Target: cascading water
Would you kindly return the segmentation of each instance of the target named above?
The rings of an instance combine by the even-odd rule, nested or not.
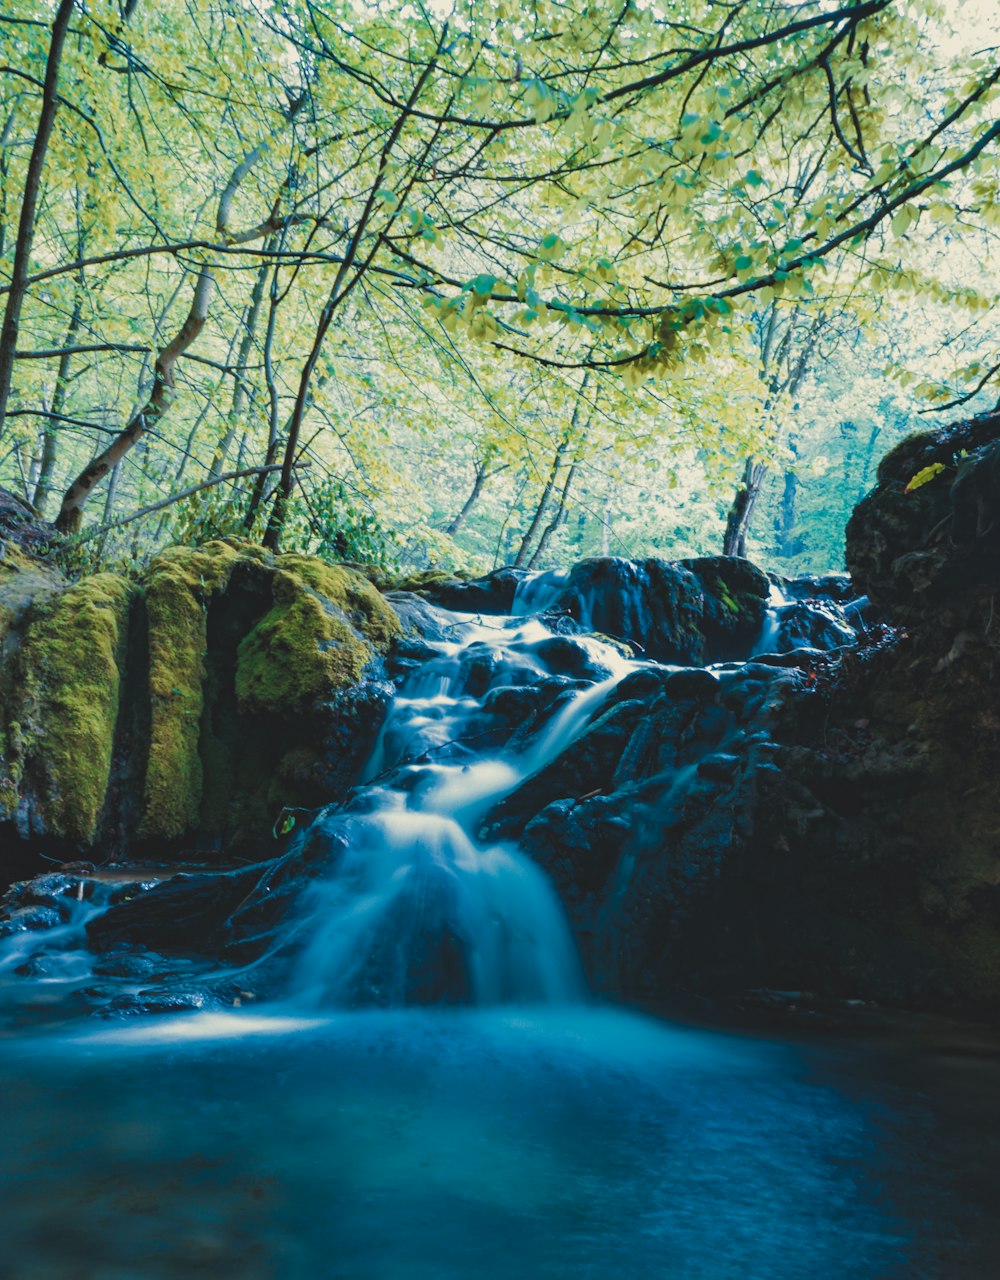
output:
[[[230,1004],[246,987],[314,1008],[424,1003],[489,1004],[579,1001],[585,990],[575,946],[560,902],[544,870],[519,848],[520,830],[504,806],[553,768],[571,777],[558,795],[588,799],[595,782],[575,784],[572,744],[621,697],[633,707],[679,668],[644,655],[688,651],[697,638],[682,610],[691,604],[689,573],[655,562],[610,561],[522,576],[504,614],[472,615],[422,603],[418,629],[394,659],[397,689],[362,781],[343,803],[326,809],[297,839],[286,858],[280,889],[269,872],[235,884],[229,910],[244,923],[262,906],[263,922],[215,951],[230,965],[213,987]],[[86,942],[131,899],[141,909],[151,882],[136,876],[114,890],[92,878],[58,874],[28,884],[0,928],[0,981],[39,976],[55,990],[87,992],[100,1009],[198,1007],[205,998],[196,991],[171,991],[171,969],[185,983],[191,974],[179,960],[94,958]],[[808,583],[789,599],[774,589],[753,653],[844,642],[854,637],[840,606],[814,598]],[[699,752],[716,754],[706,768],[725,771],[732,720],[718,711],[701,745],[686,746],[667,770],[652,809],[635,807],[630,822],[663,827],[680,793],[698,784]],[[723,691],[740,679],[737,663],[718,668],[719,680],[695,673]],[[624,849],[616,880],[624,893],[636,859]],[[125,944],[151,946],[145,916]],[[167,976],[152,996],[142,982],[154,970]],[[116,996],[107,979],[137,980]],[[103,938],[98,949],[112,952],[121,940]],[[279,896],[292,912],[275,911]],[[280,956],[263,978],[258,970]],[[548,803],[542,786],[537,809]]]
[[[555,636],[541,621],[504,618],[485,620],[440,612],[451,638],[428,644],[434,655],[405,680],[390,710],[367,773],[370,780],[343,810],[320,819],[325,836],[342,839],[343,851],[330,878],[313,888],[306,905],[308,942],[295,978],[296,993],[306,1002],[399,1004],[442,999],[479,1003],[573,1000],[583,993],[578,963],[562,908],[544,874],[511,843],[482,847],[472,835],[484,811],[559,754],[579,733],[604,696],[632,666],[611,646],[586,635],[560,643],[597,680],[571,693],[545,726],[520,748],[499,753],[475,748],[490,733],[490,705],[508,693],[568,678],[555,676],[543,653]]]

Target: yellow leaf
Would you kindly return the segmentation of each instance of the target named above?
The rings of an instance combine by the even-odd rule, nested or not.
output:
[[[927,465],[916,473],[905,486],[904,493],[909,494],[922,487],[931,481],[938,475],[946,470],[945,464],[938,462]]]

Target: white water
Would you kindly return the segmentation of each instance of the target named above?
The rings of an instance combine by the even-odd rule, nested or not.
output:
[[[398,1005],[417,999],[469,1000],[478,1004],[574,1001],[584,994],[579,964],[562,907],[542,871],[511,844],[482,846],[473,835],[486,810],[562,752],[585,728],[619,680],[633,667],[615,648],[587,635],[569,641],[603,678],[568,698],[525,749],[493,754],[476,750],[485,705],[492,693],[539,683],[552,675],[537,649],[554,636],[539,620],[484,619],[441,613],[452,622],[452,638],[430,646],[438,652],[406,680],[393,703],[366,774],[370,782],[330,824],[349,844],[333,876],[310,891],[304,931],[310,938],[293,984],[299,1000],[310,1007],[369,1002]]]

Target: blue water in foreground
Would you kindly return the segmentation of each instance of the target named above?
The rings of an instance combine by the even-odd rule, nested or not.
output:
[[[957,1059],[931,1049],[816,1040],[799,1043],[689,1029],[612,1009],[365,1012],[309,1017],[244,1013],[110,1024],[7,1038],[0,1052],[3,1122],[0,1150],[0,1276],[14,1280],[152,1280],[190,1275],[247,1280],[442,1280],[502,1277],[705,1280],[778,1280],[993,1276],[1000,1243],[994,1198],[1000,1164],[995,1060]]]

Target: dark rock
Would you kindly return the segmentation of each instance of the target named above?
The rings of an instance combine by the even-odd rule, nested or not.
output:
[[[795,601],[779,606],[772,611],[770,632],[765,643],[762,638],[760,646],[772,655],[803,649],[828,650],[857,643],[857,632],[848,622],[843,609],[829,601],[812,599]]]
[[[700,585],[704,600],[703,613],[700,625],[705,641],[705,660],[709,662],[723,661],[746,656],[760,631],[764,618],[770,591],[770,582],[766,574],[749,561],[738,557],[717,556],[682,560],[679,565],[693,573]]]
[[[514,599],[518,586],[527,576],[528,571],[519,568],[503,567],[481,578],[465,581],[456,578],[424,582],[415,586],[415,591],[426,599],[447,609],[466,613],[495,615],[508,614],[513,611]]]
[[[703,650],[702,621],[704,600],[697,576],[679,565],[655,559],[634,561],[618,558],[588,559],[574,566],[552,610],[567,613],[584,629],[631,643],[642,653],[659,661],[687,663],[700,662]]]
[[[730,781],[734,778],[740,767],[741,761],[738,755],[722,752],[707,756],[699,762],[697,768],[699,775],[706,779],[725,782]]]
[[[857,506],[847,527],[847,565],[857,586],[900,620],[913,621],[946,608],[952,616],[965,616],[979,594],[1000,588],[1000,415],[993,413],[917,435],[901,442],[880,464],[877,485]]]
[[[212,1007],[220,1007],[220,1002],[203,990],[186,991],[166,988],[162,989],[151,989],[137,993],[123,993],[115,995],[108,1003],[95,1010],[95,1016],[103,1018],[115,1018],[192,1013]]]
[[[481,837],[491,841],[515,837],[533,816],[554,800],[566,797],[578,797],[595,790],[610,785],[623,750],[637,722],[645,710],[643,702],[618,703],[602,715],[563,752],[546,766],[530,777],[491,810],[483,821]]]
[[[165,977],[176,971],[176,960],[172,961],[163,956],[150,952],[115,952],[97,957],[93,965],[93,972],[97,975],[139,981]]]
[[[667,696],[676,700],[687,700],[712,701],[718,698],[720,690],[719,679],[712,673],[700,668],[690,668],[670,673],[663,684],[663,691]]]
[[[607,678],[611,673],[610,669],[595,659],[589,649],[576,638],[569,636],[554,636],[533,645],[534,656],[554,675],[596,682]]]
[[[21,932],[51,929],[63,923],[64,915],[53,907],[36,905],[23,907],[12,911],[0,921],[0,938],[14,935]]]

